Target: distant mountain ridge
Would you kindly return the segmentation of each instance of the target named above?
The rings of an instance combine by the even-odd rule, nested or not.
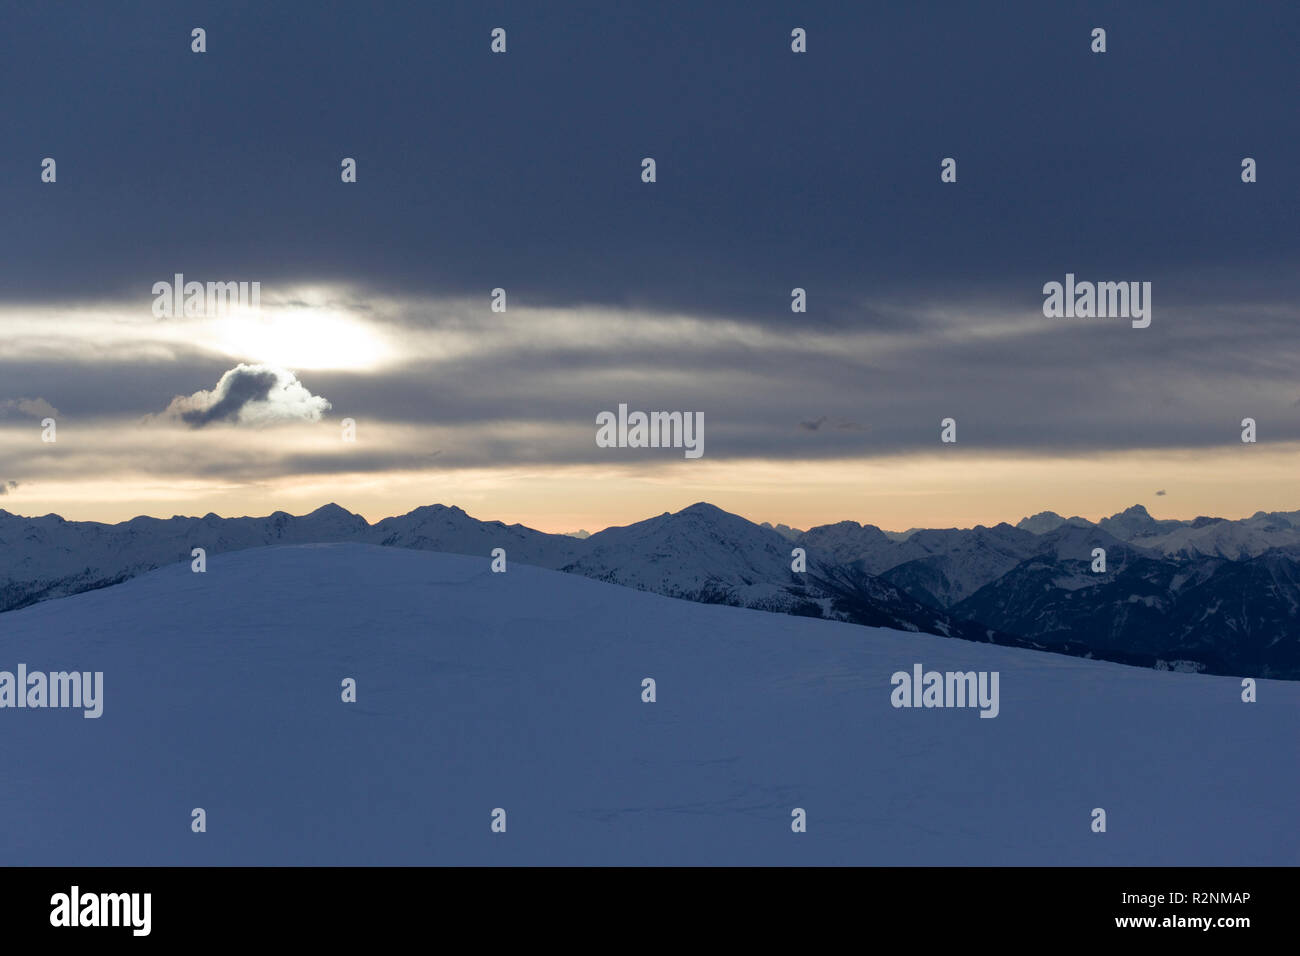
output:
[[[111,585],[162,565],[191,560],[192,548],[203,547],[208,556],[274,544],[357,543],[487,557],[497,548],[505,548],[507,559],[679,598],[1109,659],[1145,666],[1300,679],[1300,512],[1258,513],[1247,519],[1154,519],[1140,504],[1095,523],[1046,511],[1016,523],[966,529],[914,529],[902,534],[847,520],[802,531],[783,525],[759,525],[704,502],[583,538],[476,519],[455,506],[431,505],[372,524],[333,503],[302,516],[136,518],[116,525],[68,521],[54,514],[32,519],[0,511],[0,611]],[[1106,549],[1106,571],[1092,571],[1093,548]],[[792,570],[796,547],[805,552],[806,572]]]
[[[1052,512],[1044,512],[1021,520],[1016,527],[1037,534],[1047,533],[1067,523],[1082,527],[1097,527],[1130,544],[1171,556],[1216,556],[1236,560],[1259,555],[1276,548],[1300,545],[1300,511],[1284,512],[1257,512],[1249,518],[1236,520],[1203,516],[1190,519],[1154,519],[1143,505],[1135,505],[1123,511],[1094,523],[1079,517],[1064,518]]]

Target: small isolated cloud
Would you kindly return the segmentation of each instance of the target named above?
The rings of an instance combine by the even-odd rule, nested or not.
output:
[[[0,496],[7,495],[13,490],[19,488],[19,482],[11,480],[7,481],[0,481]]]
[[[23,398],[4,400],[0,401],[0,418],[7,417],[14,413],[39,419],[58,417],[58,412],[46,399],[39,398]]]
[[[812,431],[818,431],[831,420],[827,416],[823,416],[813,421],[803,421],[799,423],[799,427],[805,430]],[[864,431],[867,427],[855,422],[841,420],[835,422],[833,427],[839,430],[850,431]]]
[[[178,418],[190,427],[199,428],[215,422],[228,422],[260,426],[296,422],[317,422],[332,405],[326,399],[311,394],[291,371],[273,366],[241,364],[223,374],[213,391],[201,390],[189,396],[177,396],[170,404],[163,415]]]
[[[1165,496],[1167,490],[1161,489],[1155,492],[1155,496]]]

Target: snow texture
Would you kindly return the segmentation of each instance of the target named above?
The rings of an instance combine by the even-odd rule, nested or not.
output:
[[[1168,672],[671,598],[522,564],[491,574],[488,559],[359,544],[259,547],[210,557],[205,575],[178,563],[110,587],[0,615],[0,669],[104,671],[104,712],[96,721],[75,710],[0,709],[0,860],[17,865],[651,864],[1284,865],[1300,864],[1300,830],[1294,827],[1300,683],[1259,681],[1259,703],[1242,703],[1239,679]],[[927,669],[1000,672],[1000,716],[981,720],[976,709],[894,709],[889,675],[919,662]],[[1095,806],[1108,812],[1108,833],[1090,831]],[[357,703],[340,701],[344,677],[357,679]],[[507,810],[507,833],[491,833],[491,811]],[[657,681],[657,703],[641,702],[642,678]],[[194,807],[207,811],[207,833],[190,832]],[[807,833],[790,831],[795,807],[807,810]]]

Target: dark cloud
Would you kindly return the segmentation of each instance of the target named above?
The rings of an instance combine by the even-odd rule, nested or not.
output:
[[[277,381],[276,375],[270,371],[250,371],[241,368],[223,377],[209,401],[204,401],[201,406],[180,411],[180,418],[188,424],[197,427],[216,421],[234,421],[245,405],[251,402],[265,402]]]
[[[818,431],[830,421],[826,415],[811,421],[803,421],[799,423],[801,429],[809,431]],[[862,431],[866,430],[866,426],[850,421],[836,421],[831,427],[843,431]]]
[[[0,54],[10,75],[41,78],[5,109],[13,147],[0,152],[8,215],[25,226],[0,237],[8,301],[115,294],[150,303],[150,284],[181,270],[199,280],[353,280],[375,291],[481,295],[497,285],[534,304],[594,303],[731,316],[796,327],[905,327],[907,311],[862,308],[872,298],[960,295],[996,277],[1034,299],[1041,283],[1064,272],[1144,278],[1178,268],[1257,284],[1295,276],[1298,199],[1287,171],[1300,163],[1300,127],[1287,121],[1298,74],[1288,37],[1300,29],[1296,4],[1260,1],[1243,17],[1226,1],[1179,4],[1177,44],[1168,42],[1168,8],[1133,4],[1111,15],[1111,53],[1088,52],[1090,21],[1071,7],[1026,0],[997,5],[857,5],[746,0],[712,3],[398,4],[369,6],[360,17],[352,3],[214,5],[148,0],[118,6],[86,4],[59,18],[34,5],[9,9]],[[498,20],[509,28],[510,53],[492,56],[487,32]],[[808,30],[809,53],[791,54],[788,31],[796,21]],[[206,23],[209,53],[190,53],[189,28]],[[1259,183],[1239,182],[1241,156],[1259,159]],[[808,289],[809,314],[791,316],[789,290]],[[57,158],[59,182],[39,182],[39,159]],[[958,159],[958,183],[939,183],[939,161]],[[659,182],[640,183],[640,159],[657,158]],[[342,157],[358,159],[358,183],[339,182]]]
[[[331,405],[325,399],[311,395],[292,372],[268,366],[241,364],[223,375],[212,391],[201,391],[187,397],[176,397],[164,414],[175,416],[191,427],[199,428],[214,422],[243,422],[260,425],[297,421],[316,422]]]

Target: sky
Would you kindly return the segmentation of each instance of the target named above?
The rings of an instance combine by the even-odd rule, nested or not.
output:
[[[1045,510],[1096,518],[1140,502],[1161,518],[1297,510],[1300,455],[1300,119],[1299,8],[1294,3],[800,4],[754,1],[710,4],[336,3],[74,3],[9,10],[0,43],[5,119],[0,135],[0,509],[104,522],[151,515],[304,513],[332,500],[373,520],[435,502],[549,531],[597,530],[706,500],[755,520],[806,526],[848,519],[896,528],[989,525]],[[597,446],[596,415],[619,407],[702,414],[706,452]],[[1045,317],[1043,285],[1080,280],[1151,282],[1151,320]],[[190,282],[259,282],[259,306],[157,316],[154,287],[180,273]],[[1258,442],[1240,441],[1244,417],[1256,419]],[[806,290],[807,312],[791,312],[791,289]],[[956,420],[956,443],[940,442],[942,419]],[[943,158],[956,159],[957,182],[941,182]],[[493,28],[506,29],[506,53],[491,52]],[[1242,182],[1242,158],[1256,160],[1257,182]],[[806,30],[807,53],[790,50],[795,27]],[[356,182],[341,181],[342,159],[356,159]],[[192,52],[192,28],[206,30],[206,52]],[[1106,29],[1106,53],[1091,52],[1095,27]],[[642,182],[643,158],[655,158],[656,181]],[[56,160],[56,181],[42,182],[44,158]]]

